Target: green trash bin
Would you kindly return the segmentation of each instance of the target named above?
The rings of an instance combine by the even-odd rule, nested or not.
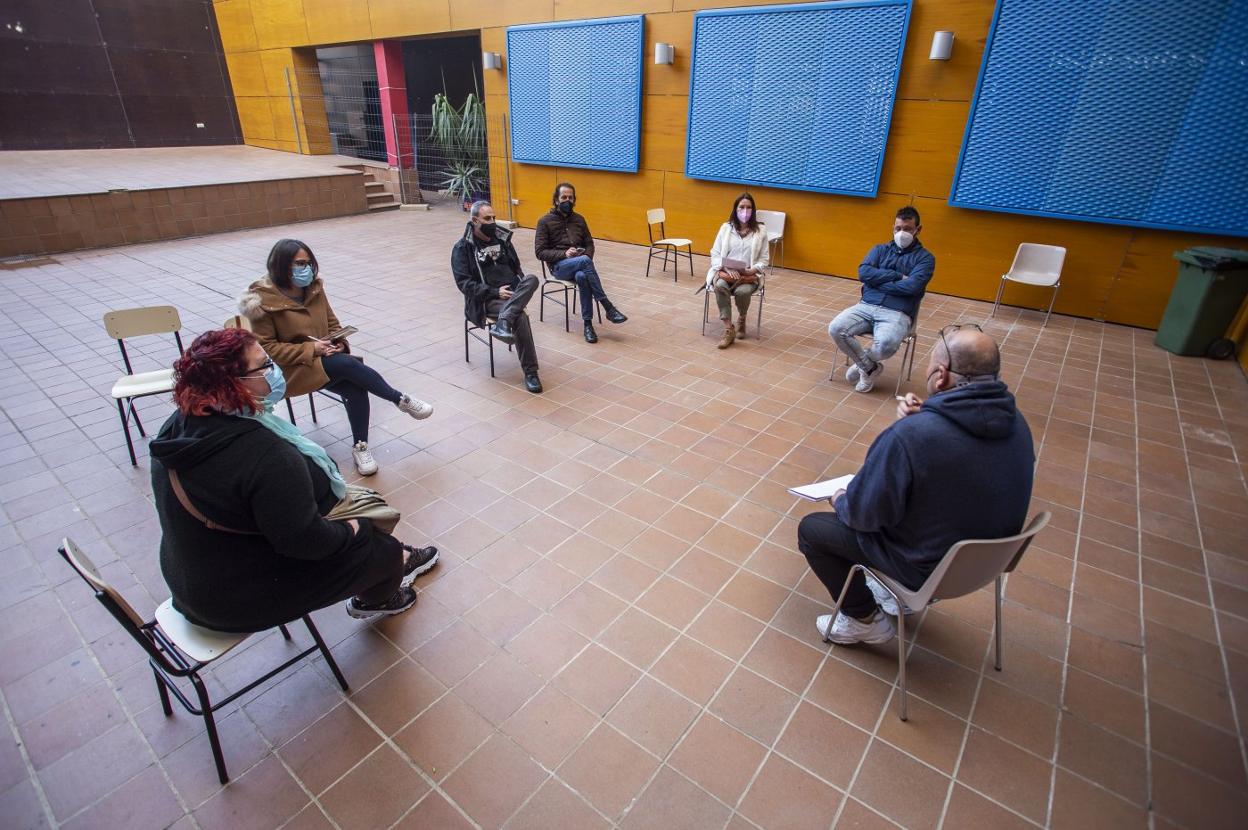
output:
[[[1192,356],[1197,355],[1228,356],[1220,346],[1248,291],[1248,251],[1213,247],[1195,247],[1174,253],[1174,258],[1180,262],[1179,273],[1155,339],[1156,345],[1175,354]]]

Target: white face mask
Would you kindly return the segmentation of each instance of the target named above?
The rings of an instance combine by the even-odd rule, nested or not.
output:
[[[908,232],[903,230],[895,232],[894,237],[895,244],[902,249],[908,248],[913,242],[915,238],[914,234]]]

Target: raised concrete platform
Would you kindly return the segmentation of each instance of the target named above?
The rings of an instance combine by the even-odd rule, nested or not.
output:
[[[365,163],[347,156],[304,156],[246,146],[49,151],[15,151],[0,153],[0,257],[49,254],[91,247],[108,246],[259,227],[366,212],[370,208],[366,185],[372,180]]]

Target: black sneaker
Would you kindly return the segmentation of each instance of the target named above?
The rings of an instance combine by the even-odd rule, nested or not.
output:
[[[404,569],[401,585],[405,587],[410,586],[415,578],[429,571],[437,563],[439,556],[437,548],[433,546],[418,548],[402,543],[401,547],[409,554]]]
[[[417,600],[417,593],[411,587],[400,587],[390,598],[379,604],[372,605],[359,602],[357,598],[353,597],[346,602],[346,609],[349,616],[358,619],[369,619],[380,616],[399,614],[413,606]]]

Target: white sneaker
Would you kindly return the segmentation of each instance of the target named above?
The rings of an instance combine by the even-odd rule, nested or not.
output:
[[[414,399],[403,393],[396,405],[399,410],[418,420],[426,419],[432,415],[433,411],[433,405],[418,399]]]
[[[850,366],[847,368],[844,376],[846,380],[851,383],[856,383],[859,379],[861,372],[860,368],[851,360]]]
[[[816,625],[821,638],[825,637],[835,643],[845,645],[859,643],[878,644],[887,642],[896,637],[896,629],[891,619],[877,609],[868,621],[861,621],[839,612],[830,632],[826,632],[832,615],[822,615],[817,618]]]
[[[894,617],[898,616],[898,607],[897,603],[880,582],[867,571],[864,576],[867,585],[881,610],[886,614]],[[908,607],[906,613],[913,613]]]
[[[875,381],[882,373],[884,368],[883,363],[877,363],[874,369],[867,373],[860,373],[858,380],[854,388],[856,392],[865,393],[869,392],[873,389]]]
[[[378,466],[373,456],[370,451],[366,442],[360,441],[355,444],[352,449],[352,456],[357,472],[362,476],[370,476],[378,472]]]

